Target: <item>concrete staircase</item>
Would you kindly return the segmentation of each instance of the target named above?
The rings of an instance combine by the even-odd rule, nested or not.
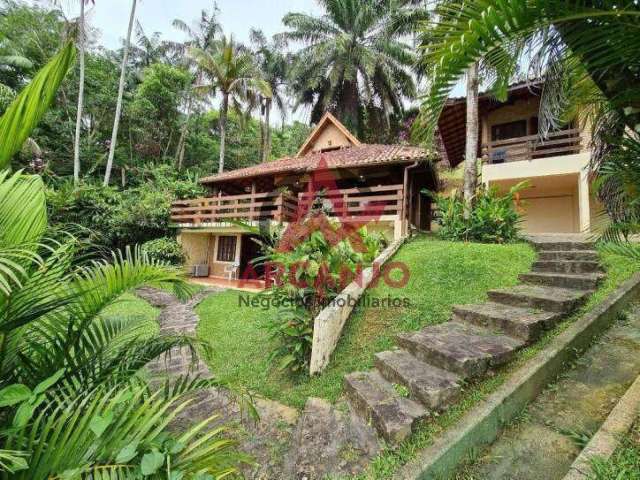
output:
[[[589,242],[570,239],[532,240],[539,256],[530,273],[520,275],[521,285],[488,292],[489,301],[483,304],[454,306],[450,322],[427,327],[420,331],[397,335],[397,349],[376,354],[374,370],[347,374],[344,379],[345,392],[352,411],[377,430],[378,434],[388,442],[397,443],[406,438],[419,420],[429,415],[430,411],[442,411],[456,401],[464,381],[484,376],[492,369],[510,361],[519,349],[537,340],[542,334],[583,304],[604,276],[597,253]]]

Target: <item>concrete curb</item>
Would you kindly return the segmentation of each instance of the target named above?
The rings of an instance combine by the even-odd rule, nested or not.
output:
[[[315,317],[314,324],[311,359],[309,371],[310,375],[319,374],[328,366],[331,356],[337,344],[346,321],[360,298],[374,279],[374,267],[369,267],[363,270],[361,282],[355,281],[346,286],[344,290],[326,307]],[[407,238],[403,237],[391,243],[374,261],[373,265],[379,269],[398,251]]]
[[[564,365],[589,346],[593,338],[608,328],[629,302],[640,294],[640,273],[637,273],[614,291],[599,304],[560,334],[542,351],[521,368],[513,372],[509,380],[483,402],[468,412],[457,425],[446,432],[429,447],[421,451],[418,457],[400,469],[394,478],[398,480],[414,479],[427,480],[447,478],[454,473],[461,462],[467,460],[473,452],[490,444],[497,438],[501,429],[515,418],[540,392],[546,385],[553,381],[562,370]]]
[[[629,432],[640,413],[640,375],[621,399],[605,421],[572,465],[568,473],[563,480],[586,480],[592,472],[591,467],[591,460],[596,457],[607,460],[611,457],[618,446],[622,437]]]

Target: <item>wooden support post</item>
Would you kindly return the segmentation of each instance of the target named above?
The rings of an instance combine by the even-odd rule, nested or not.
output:
[[[283,193],[280,193],[276,199],[275,203],[276,203],[275,219],[276,221],[281,223],[283,220]]]
[[[255,209],[254,204],[256,200],[255,201],[256,189],[256,184],[255,180],[253,180],[251,186],[251,197],[250,202],[251,204],[249,217],[250,221],[254,220]]]

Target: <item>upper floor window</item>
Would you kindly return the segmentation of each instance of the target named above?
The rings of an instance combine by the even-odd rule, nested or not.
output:
[[[520,120],[491,126],[491,140],[496,141],[527,136],[527,120]]]

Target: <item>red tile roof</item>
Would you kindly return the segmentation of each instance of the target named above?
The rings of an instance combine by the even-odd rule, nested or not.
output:
[[[420,147],[399,145],[363,144],[338,150],[323,152],[312,153],[302,157],[284,158],[241,169],[225,172],[221,174],[202,178],[200,183],[214,183],[223,181],[284,173],[304,173],[314,171],[322,157],[326,163],[326,168],[333,169],[361,167],[385,164],[406,163],[424,159],[428,156],[426,151]]]

